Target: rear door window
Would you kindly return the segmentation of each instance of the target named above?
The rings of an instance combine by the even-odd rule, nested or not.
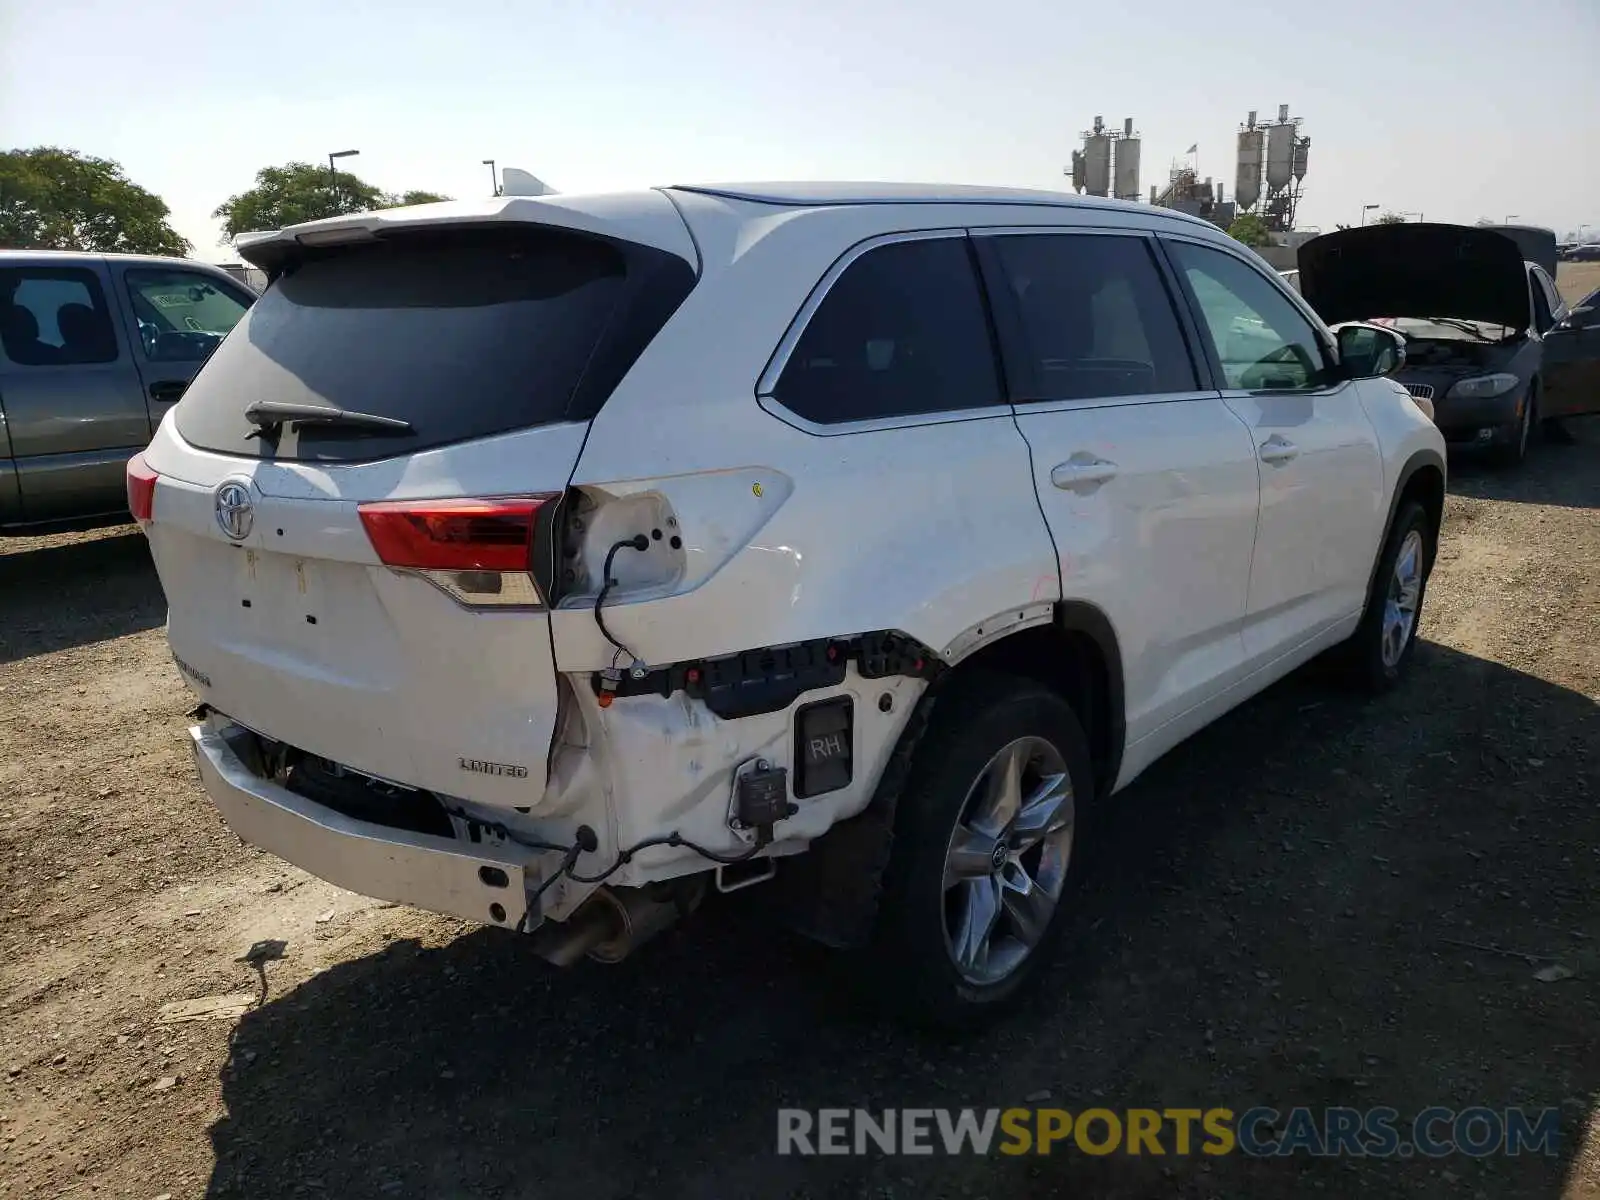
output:
[[[1199,386],[1173,304],[1145,238],[1067,234],[1020,234],[993,237],[998,259],[1016,308],[1025,350],[1024,370],[1032,378],[1018,381],[1019,399],[1054,400],[1191,392]]]
[[[375,243],[323,248],[285,270],[246,314],[202,369],[176,410],[179,434],[196,446],[236,454],[325,461],[361,461],[590,415],[577,398],[587,374],[614,384],[693,284],[693,269],[676,257],[638,248],[647,263],[670,259],[670,296],[630,291],[630,252],[594,238],[532,227],[525,229],[401,235]],[[335,426],[285,426],[276,439],[261,438],[243,413],[253,401],[316,405],[408,421],[413,432],[399,435]],[[597,345],[632,304],[640,319],[620,322],[629,336],[598,364]]]
[[[81,268],[25,267],[0,270],[0,341],[9,360],[22,366],[51,366],[108,363],[118,359],[118,346],[103,290],[94,272]]]
[[[774,399],[802,418],[827,424],[941,413],[997,405],[1003,398],[982,295],[965,237],[940,237],[894,242],[867,250],[843,271],[812,315],[773,389]]]

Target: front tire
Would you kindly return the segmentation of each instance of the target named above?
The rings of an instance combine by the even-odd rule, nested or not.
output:
[[[1427,511],[1416,501],[1404,501],[1397,512],[1382,553],[1360,624],[1344,647],[1345,658],[1358,684],[1378,694],[1395,686],[1413,654],[1427,583],[1435,557],[1435,530]]]
[[[1531,386],[1520,416],[1512,428],[1508,442],[1496,449],[1495,459],[1501,466],[1512,468],[1519,466],[1525,461],[1536,430],[1541,426],[1538,411],[1538,394],[1536,386]]]
[[[1058,694],[1031,680],[986,674],[951,680],[917,748],[897,812],[894,847],[887,873],[874,953],[879,996],[915,1023],[947,1028],[970,1027],[992,1016],[1018,995],[1050,953],[1065,922],[1063,909],[1081,873],[1088,808],[1095,791],[1088,745],[1074,711]]]

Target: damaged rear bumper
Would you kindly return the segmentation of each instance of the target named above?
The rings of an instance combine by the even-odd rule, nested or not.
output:
[[[189,729],[203,786],[233,832],[245,840],[329,882],[353,892],[490,925],[519,929],[527,910],[529,887],[538,885],[537,865],[505,849],[414,832],[351,818],[252,773],[229,743],[225,732],[200,724]]]

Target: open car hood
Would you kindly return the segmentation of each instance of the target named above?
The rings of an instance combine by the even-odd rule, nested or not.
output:
[[[1487,227],[1511,239],[1518,245],[1524,260],[1540,266],[1553,280],[1558,270],[1558,247],[1555,232],[1547,228],[1521,225],[1498,225]]]
[[[1521,248],[1515,240],[1493,229],[1442,224],[1412,223],[1368,226],[1321,235],[1302,244],[1298,252],[1300,292],[1328,324],[1381,317],[1415,317],[1446,316],[1488,322],[1522,330],[1531,326],[1529,282]]]

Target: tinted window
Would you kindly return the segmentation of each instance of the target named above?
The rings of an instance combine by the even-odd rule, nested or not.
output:
[[[249,304],[241,295],[201,273],[176,269],[133,269],[126,271],[125,280],[146,357],[155,362],[202,361],[241,319]]]
[[[812,421],[832,423],[967,409],[1000,403],[1001,392],[982,299],[965,238],[941,238],[892,243],[870,250],[854,261],[832,285],[799,339],[773,391],[786,408]]]
[[[1293,390],[1322,386],[1325,364],[1322,345],[1312,325],[1274,284],[1254,268],[1228,253],[1174,240],[1168,245],[1196,300],[1206,330],[1220,362],[1228,389]]]
[[[79,268],[27,268],[0,269],[0,340],[9,359],[18,364],[33,366],[72,365],[111,362],[118,357],[117,343],[103,291],[93,272]]]
[[[569,404],[624,293],[624,254],[594,239],[542,230],[443,234],[329,249],[286,271],[252,306],[198,374],[176,410],[179,432],[197,446],[253,455],[330,460],[373,458],[569,419]],[[415,428],[411,435],[379,437],[340,427],[287,427],[270,447],[243,417],[245,406],[255,400],[316,404],[406,420]]]
[[[1542,323],[1537,327],[1544,333],[1556,322],[1563,310],[1563,303],[1559,293],[1550,279],[1542,270],[1535,269],[1532,273],[1537,285],[1535,289],[1536,294],[1542,292],[1544,303],[1542,307],[1536,305],[1536,318],[1542,318]]]
[[[1016,298],[1032,380],[1029,399],[1069,399],[1191,391],[1199,387],[1170,298],[1145,240],[1127,236],[1049,235],[1006,235],[993,239],[1009,287]]]

